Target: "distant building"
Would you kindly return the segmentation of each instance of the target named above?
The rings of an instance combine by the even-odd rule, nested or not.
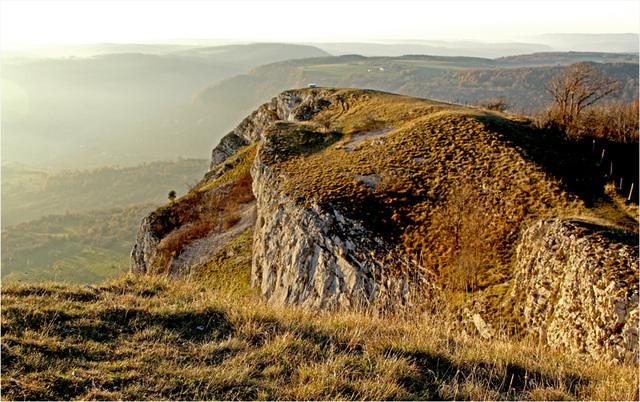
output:
[[[318,86],[315,84],[308,84],[308,88],[315,88]]]

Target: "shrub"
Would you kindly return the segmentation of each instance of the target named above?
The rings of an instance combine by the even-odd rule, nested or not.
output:
[[[238,212],[240,204],[251,202],[254,198],[252,191],[252,179],[250,173],[247,171],[229,184],[219,186],[203,192],[197,191],[174,205],[166,214],[172,215],[176,223],[172,228],[162,239],[159,245],[159,255],[154,264],[156,272],[170,271],[173,257],[177,256],[189,245],[199,239],[206,237],[216,230],[227,230],[236,225],[242,218]]]
[[[233,214],[235,215],[228,216],[225,218],[222,224],[222,230],[227,230],[231,228],[237,224],[241,219],[241,215]]]
[[[168,194],[168,199],[173,203],[177,195],[175,190],[171,190]]]
[[[639,141],[639,105],[637,101],[631,104],[624,104],[620,102],[608,102],[608,103],[594,107],[585,112],[583,116],[579,119],[576,129],[577,133],[581,136],[585,136],[604,139],[620,143],[637,144]]]
[[[375,129],[378,125],[374,117],[370,112],[359,118],[353,122],[352,132],[360,132],[369,131]]]
[[[496,98],[490,99],[485,99],[480,101],[476,103],[476,106],[484,109],[502,112],[504,112],[511,107],[505,100],[503,95],[501,95]]]

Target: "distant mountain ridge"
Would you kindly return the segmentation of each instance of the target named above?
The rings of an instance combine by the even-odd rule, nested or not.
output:
[[[162,138],[171,142],[173,137],[190,138],[188,143],[175,144],[181,154],[187,154],[189,143],[198,144],[198,149],[214,145],[244,116],[279,92],[294,87],[303,87],[308,85],[365,88],[470,105],[486,99],[502,97],[515,111],[542,109],[550,100],[544,84],[561,71],[564,65],[580,61],[591,61],[606,74],[618,79],[622,82],[620,100],[628,102],[638,101],[638,54],[560,52],[532,54],[495,59],[417,55],[394,57],[367,57],[359,55],[349,55],[287,60],[257,67],[246,73],[227,78],[201,89],[188,101],[141,122],[121,137],[133,138],[141,144],[151,144],[153,138]],[[167,149],[161,157],[169,159],[171,150]]]
[[[139,163],[176,157],[203,158],[202,150],[210,148],[244,115],[282,90],[314,83],[321,86],[364,87],[452,102],[472,104],[484,99],[501,95],[516,108],[539,107],[546,96],[541,81],[548,77],[552,69],[525,72],[525,79],[494,71],[478,71],[482,69],[549,67],[574,61],[637,64],[637,54],[570,53],[540,53],[494,59],[478,57],[413,55],[394,57],[367,57],[360,55],[331,56],[326,51],[314,46],[276,43],[233,44],[222,46],[203,46],[206,41],[195,46],[177,43],[135,44],[105,44],[44,49],[44,55],[62,54],[66,51],[89,56],[63,59],[33,58],[17,51],[3,52],[3,159],[56,168],[98,167],[113,164],[131,166]],[[384,44],[349,44],[348,50],[378,49],[383,54],[385,48],[404,53],[427,52],[425,47]],[[637,93],[637,74],[624,73],[623,80],[628,83],[625,95]],[[476,69],[476,73],[491,79],[474,83],[458,73],[465,69]],[[207,100],[208,104],[182,103],[195,95],[194,99]],[[169,148],[155,145],[159,143],[172,144]],[[383,75],[378,69],[387,66]],[[176,140],[185,135],[188,141]],[[537,82],[529,81],[537,75]]]
[[[284,44],[262,44],[225,46],[215,49],[193,49],[177,51],[175,46],[162,47],[158,54],[138,53],[151,50],[146,46],[102,44],[77,48],[97,52],[89,57],[67,58],[25,58],[14,52],[3,52],[2,64],[3,97],[2,146],[2,159],[55,168],[81,168],[105,166],[112,164],[130,165],[164,159],[158,156],[141,155],[140,149],[130,149],[127,141],[113,140],[113,136],[123,132],[136,123],[184,101],[201,88],[226,77],[245,72],[258,65],[297,57],[328,56],[326,52],[309,46]]]

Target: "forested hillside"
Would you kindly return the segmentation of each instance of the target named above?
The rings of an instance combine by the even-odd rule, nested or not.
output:
[[[368,57],[353,55],[290,60],[257,67],[249,72],[222,80],[197,92],[189,101],[150,118],[132,128],[122,139],[134,138],[141,143],[151,143],[155,137],[170,142],[176,133],[191,141],[177,143],[176,147],[181,154],[189,154],[190,143],[202,147],[205,140],[216,143],[245,116],[261,104],[268,101],[276,94],[287,89],[305,87],[309,84],[320,86],[376,89],[388,92],[468,105],[475,105],[499,97],[509,112],[520,114],[534,114],[548,107],[552,100],[545,87],[546,82],[562,72],[566,64],[587,59],[593,67],[621,83],[614,100],[627,104],[638,101],[638,56],[625,54],[585,53],[544,53],[541,54],[517,56],[495,60],[478,58],[429,56],[420,55],[396,57]],[[168,157],[169,148],[156,150]]]
[[[166,202],[169,191],[174,190],[181,196],[202,177],[208,166],[208,160],[183,160],[173,162],[156,162],[129,168],[108,167],[89,170],[54,172],[12,163],[2,163],[2,281],[8,282],[20,279],[29,281],[58,280],[73,283],[96,283],[129,269],[129,255],[136,231],[143,217],[152,209]]]
[[[46,215],[71,213],[128,206],[132,204],[151,202],[157,203],[166,201],[167,193],[171,190],[175,190],[179,193],[185,193],[191,184],[197,182],[207,169],[208,161],[200,159],[187,159],[187,160],[156,162],[127,168],[105,167],[87,170],[67,171],[50,171],[12,163],[2,163],[2,223],[3,227],[38,218]]]
[[[150,210],[159,204],[145,203],[123,208],[116,208],[80,213],[47,216],[28,222],[8,227],[2,230],[2,282],[6,283],[20,280],[29,282],[50,281],[60,281],[79,284],[98,283],[127,271],[129,267],[129,255],[132,243],[141,220]]]

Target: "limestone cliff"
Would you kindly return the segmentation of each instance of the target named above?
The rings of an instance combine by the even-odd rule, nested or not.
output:
[[[210,170],[214,170],[222,163],[237,152],[242,147],[258,141],[267,128],[277,120],[292,121],[303,121],[310,120],[317,106],[318,100],[322,100],[329,93],[325,90],[320,89],[309,92],[285,92],[272,99],[270,103],[264,104],[242,121],[237,127],[224,137],[211,153]]]
[[[617,361],[624,360],[638,363],[638,246],[624,244],[618,239],[605,237],[607,232],[598,234],[599,226],[577,221],[543,220],[525,230],[517,250],[517,259],[511,300],[518,303],[523,315],[525,327],[553,346],[577,353],[585,353],[601,359]]]
[[[287,92],[280,94],[269,103],[263,105],[242,121],[235,129],[225,136],[212,152],[210,169],[203,180],[186,196],[176,202],[161,208],[147,216],[141,224],[131,255],[131,272],[143,272],[170,271],[174,273],[188,271],[179,264],[184,263],[183,249],[187,250],[192,259],[204,261],[219,249],[208,247],[208,243],[220,243],[220,236],[228,241],[230,236],[213,232],[213,225],[204,225],[201,219],[206,219],[207,211],[211,206],[202,200],[217,197],[212,193],[219,193],[220,189],[213,188],[212,184],[219,186],[230,180],[220,181],[222,175],[235,172],[248,173],[248,165],[238,165],[237,154],[244,148],[260,140],[262,133],[277,120],[293,121],[310,118],[309,109],[316,99],[321,98],[326,91],[320,89],[309,93]],[[201,227],[207,227],[194,236],[179,236],[180,233],[194,232],[193,228],[198,220]],[[185,244],[175,247],[162,247],[178,237],[182,237]],[[210,250],[207,253],[193,250]],[[198,240],[198,246],[190,244]],[[254,217],[254,212],[245,212]],[[154,267],[161,264],[162,268]]]
[[[250,285],[272,304],[294,304],[317,309],[361,308],[417,314],[429,310],[432,297],[448,300],[474,300],[456,305],[485,336],[492,336],[497,322],[507,321],[538,336],[552,346],[613,360],[637,362],[638,328],[638,285],[637,222],[614,222],[602,233],[623,233],[627,243],[612,239],[602,242],[571,220],[572,215],[598,217],[583,201],[563,184],[562,166],[571,156],[557,154],[559,147],[549,145],[554,139],[515,118],[481,110],[372,91],[325,88],[285,91],[249,115],[213,149],[209,173],[188,195],[150,214],[142,223],[132,254],[133,272],[168,272],[178,276],[212,268],[224,246],[252,226],[253,246],[245,251],[251,259]],[[592,167],[582,169],[570,180],[591,186]]]
[[[427,281],[415,282],[424,269],[412,261],[402,259],[393,247],[377,237],[359,222],[344,216],[340,211],[332,208],[323,209],[315,202],[303,209],[280,190],[281,179],[258,157],[251,170],[254,180],[253,189],[258,205],[258,217],[255,229],[251,285],[260,289],[263,297],[275,304],[295,304],[315,308],[328,308],[379,307],[393,310],[397,307],[416,304],[415,296],[424,296],[430,287]],[[271,152],[269,139],[262,143],[261,153]],[[411,277],[396,274],[398,266],[402,272],[412,272]]]

